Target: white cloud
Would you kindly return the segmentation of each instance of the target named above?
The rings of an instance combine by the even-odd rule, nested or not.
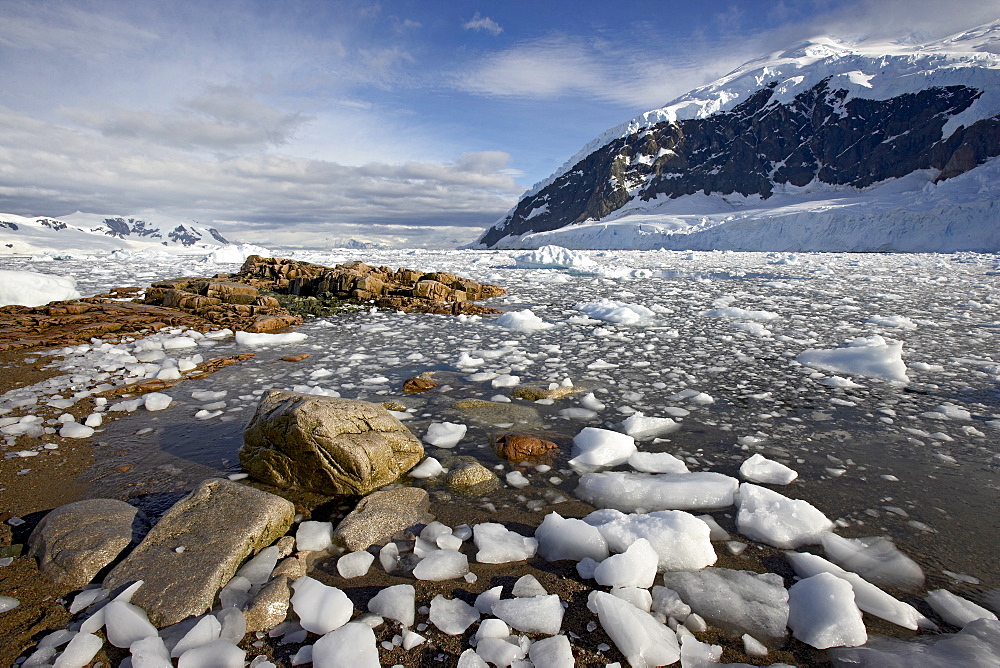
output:
[[[496,36],[503,32],[503,28],[492,18],[483,16],[477,11],[473,18],[464,24],[462,28],[469,30],[484,31]]]

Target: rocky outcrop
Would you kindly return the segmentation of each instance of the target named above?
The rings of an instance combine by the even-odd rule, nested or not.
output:
[[[419,462],[423,455],[423,448],[418,439],[382,406],[362,401],[303,394],[286,391],[272,391],[264,396],[244,434],[244,444],[239,451],[240,461],[246,471],[257,480],[278,487],[293,487],[326,495],[351,494],[363,495],[394,481]]]
[[[393,489],[376,491],[363,498],[351,513],[340,522],[334,531],[333,538],[334,542],[344,546],[349,552],[365,549],[372,545],[383,544],[395,534],[417,524],[430,522],[433,518],[429,513],[430,503],[428,493],[423,489],[412,487],[401,487]]]
[[[158,627],[174,624],[191,615],[199,615],[210,609],[220,588],[230,580],[246,557],[270,545],[290,529],[295,512],[293,504],[282,498],[257,489],[221,479],[209,479],[198,486],[191,494],[177,502],[159,521],[131,554],[111,571],[102,583],[105,589],[115,589],[141,580],[145,583],[130,600],[146,611],[151,622]]]
[[[110,499],[87,499],[63,505],[47,514],[30,535],[28,555],[37,559],[41,574],[67,591],[78,589],[90,583],[95,576],[131,544],[138,542],[148,529],[148,522],[143,514],[134,507],[122,501]]]
[[[178,278],[155,283],[145,292],[145,302],[196,314],[218,326],[250,332],[268,332],[280,330],[301,323],[301,317],[290,314],[274,297],[261,295],[258,289],[250,285],[233,280],[198,278]]]

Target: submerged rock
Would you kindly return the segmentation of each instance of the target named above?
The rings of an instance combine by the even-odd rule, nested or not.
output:
[[[354,510],[342,520],[333,533],[334,542],[341,544],[350,551],[365,549],[371,545],[384,543],[396,533],[420,523],[427,523],[433,518],[429,513],[429,496],[425,490],[413,487],[402,487],[393,489],[376,491],[362,499]]]
[[[69,590],[78,589],[90,583],[96,575],[133,542],[137,543],[148,529],[148,522],[144,514],[136,508],[122,501],[110,499],[86,499],[61,506],[44,517],[29,537],[29,556],[37,558],[39,570],[45,577]]]
[[[294,487],[326,495],[345,494],[363,495],[394,481],[419,462],[423,455],[423,446],[400,422],[381,406],[363,401],[303,394],[286,391],[272,391],[264,396],[244,434],[244,444],[239,451],[240,461],[246,471],[257,480],[279,487]]]
[[[497,440],[496,449],[497,455],[513,463],[530,462],[542,459],[553,453],[558,452],[559,446],[554,442],[530,436],[518,434],[503,434]]]
[[[221,479],[209,479],[200,484],[191,494],[177,502],[162,518],[130,555],[110,572],[103,582],[104,589],[114,589],[142,580],[144,584],[132,598],[132,602],[145,610],[151,622],[158,627],[174,624],[191,615],[199,615],[211,608],[218,590],[230,580],[246,557],[264,548],[286,533],[294,520],[294,505],[287,500],[257,489]]]

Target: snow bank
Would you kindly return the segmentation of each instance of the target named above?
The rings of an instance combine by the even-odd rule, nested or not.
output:
[[[76,281],[73,277],[55,275],[24,271],[0,270],[0,306],[17,305],[32,307],[41,306],[53,301],[60,301],[78,299],[82,296],[77,290]]]

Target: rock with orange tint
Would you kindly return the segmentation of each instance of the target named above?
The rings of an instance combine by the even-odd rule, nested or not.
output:
[[[497,455],[514,463],[541,459],[559,450],[559,446],[551,441],[529,436],[516,434],[504,434],[497,439]]]
[[[432,380],[428,374],[422,374],[418,376],[411,378],[404,382],[402,389],[405,394],[416,394],[424,392],[438,386],[438,383]]]

